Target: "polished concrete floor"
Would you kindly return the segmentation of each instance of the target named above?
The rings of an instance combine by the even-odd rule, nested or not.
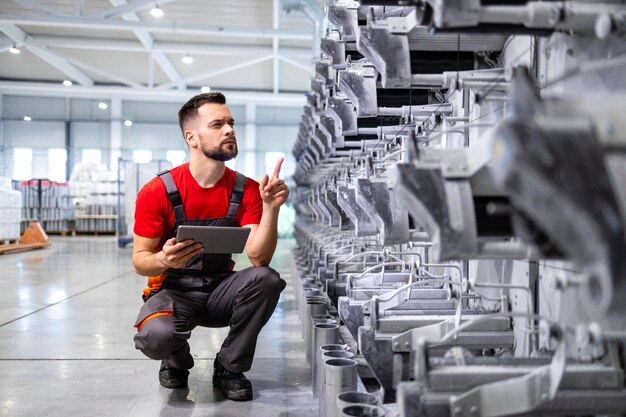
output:
[[[25,416],[211,416],[230,417],[257,416],[317,416],[317,405],[310,393],[310,381],[295,303],[292,282],[293,268],[291,254],[292,240],[281,241],[272,265],[288,283],[273,317],[261,333],[252,370],[246,374],[254,385],[254,400],[242,403],[226,400],[211,384],[214,357],[228,329],[195,329],[190,342],[196,365],[191,371],[188,390],[170,390],[160,387],[157,377],[159,363],[148,359],[135,349],[132,340],[135,330],[132,326],[142,302],[140,295],[146,279],[135,274],[131,264],[131,249],[118,249],[115,237],[55,237],[48,249],[0,255],[0,416],[20,417]],[[248,263],[241,259],[237,268],[247,267]]]

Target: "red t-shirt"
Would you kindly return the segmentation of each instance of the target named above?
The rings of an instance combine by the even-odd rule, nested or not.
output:
[[[226,167],[224,175],[214,186],[207,188],[201,187],[192,176],[189,169],[189,162],[169,170],[178,188],[182,200],[186,218],[192,219],[226,217],[236,176],[236,172]],[[135,215],[134,233],[140,236],[150,238],[162,238],[157,251],[162,247],[174,224],[175,218],[173,208],[166,194],[165,184],[158,176],[143,186],[137,197]],[[259,183],[247,177],[242,201],[236,216],[241,226],[260,223],[262,212],[262,201],[259,190]]]

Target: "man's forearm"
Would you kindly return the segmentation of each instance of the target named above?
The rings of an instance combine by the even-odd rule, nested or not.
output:
[[[143,276],[156,276],[161,274],[169,268],[163,263],[162,251],[154,253],[148,251],[144,251],[135,254],[133,257],[133,264],[137,273]]]
[[[248,246],[248,256],[251,262],[256,266],[263,266],[269,264],[275,251],[277,243],[277,231],[279,208],[273,208],[264,205],[263,212],[261,220],[252,240]]]

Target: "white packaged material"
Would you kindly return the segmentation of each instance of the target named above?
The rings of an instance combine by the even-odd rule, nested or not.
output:
[[[7,177],[0,176],[0,189],[11,189],[12,187],[12,182],[11,178]]]
[[[7,184],[2,180],[0,180],[2,187],[0,187],[0,241],[9,240],[17,240],[20,236],[20,227],[22,208],[22,192],[10,188],[10,178],[9,181],[9,187],[3,187]]]

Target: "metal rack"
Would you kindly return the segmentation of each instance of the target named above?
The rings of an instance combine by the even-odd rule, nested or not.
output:
[[[118,159],[117,184],[118,195],[117,202],[117,212],[119,213],[116,224],[116,233],[118,237],[118,247],[123,248],[132,242],[132,233],[134,222],[134,210],[136,197],[142,186],[155,176],[159,172],[172,167],[172,162],[165,160],[155,160],[145,163],[135,163],[132,161],[120,158]]]

